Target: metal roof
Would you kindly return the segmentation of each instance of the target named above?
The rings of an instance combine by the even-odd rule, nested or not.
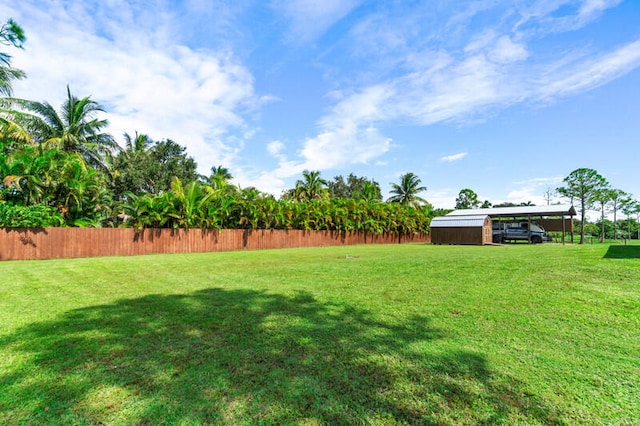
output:
[[[447,217],[456,216],[469,216],[488,215],[492,217],[506,217],[529,216],[571,216],[576,215],[576,211],[573,205],[548,205],[544,206],[525,206],[511,207],[489,208],[473,209],[455,210],[448,214]]]
[[[460,217],[448,216],[434,217],[431,221],[430,228],[456,227],[482,227],[487,216],[487,215],[472,215]]]

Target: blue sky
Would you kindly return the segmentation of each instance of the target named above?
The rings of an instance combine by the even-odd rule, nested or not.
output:
[[[78,97],[89,95],[106,108],[112,134],[122,142],[122,133],[146,133],[156,140],[170,138],[186,147],[204,173],[217,164],[229,168],[237,183],[277,194],[293,186],[303,170],[319,170],[326,179],[353,173],[379,181],[385,195],[401,173],[414,172],[428,189],[422,196],[438,207],[451,208],[460,189],[470,188],[492,203],[530,201],[542,205],[545,189],[557,187],[569,172],[582,166],[596,169],[616,187],[640,197],[640,1],[633,0],[490,0],[484,1],[238,0],[232,1],[0,0],[0,19],[14,18],[24,29],[28,38],[24,51],[12,51],[15,66],[27,72],[29,78],[14,85],[15,96],[59,104],[65,96],[67,83]]]

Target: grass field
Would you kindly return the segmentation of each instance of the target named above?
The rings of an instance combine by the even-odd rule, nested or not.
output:
[[[200,254],[12,262],[0,262],[0,424],[509,424],[640,424],[640,246],[580,245],[437,246],[408,244]]]

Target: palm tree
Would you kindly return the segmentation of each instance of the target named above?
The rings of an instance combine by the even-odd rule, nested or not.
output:
[[[215,189],[222,191],[230,185],[230,182],[233,178],[232,174],[230,173],[228,169],[220,165],[211,167],[211,172],[210,176],[203,179],[205,183]]]
[[[4,102],[0,101],[0,139],[4,139],[7,143],[4,146],[10,147],[17,142],[20,144],[33,144],[33,139],[30,133],[11,116],[13,111],[7,110],[3,107]]]
[[[10,99],[15,108],[11,111],[3,110],[4,114],[30,131],[36,142],[61,149],[67,152],[77,152],[86,160],[89,165],[105,169],[104,158],[108,153],[119,148],[113,137],[101,131],[108,125],[107,119],[99,119],[95,116],[104,111],[100,105],[88,97],[80,99],[71,94],[69,87],[67,85],[67,98],[63,104],[59,114],[48,102],[38,102],[21,99]]]
[[[303,180],[297,180],[295,185],[294,194],[294,198],[299,201],[302,200],[318,199],[325,198],[328,194],[327,185],[327,181],[321,178],[319,171],[310,171],[306,170],[302,172]]]
[[[88,166],[79,153],[63,153],[63,157],[58,166],[59,175],[56,177],[59,181],[58,188],[58,206],[63,212],[66,222],[75,226],[101,226],[101,222],[109,216],[112,203],[111,196],[104,183],[103,176],[94,169]]]
[[[136,131],[133,136],[125,132],[124,137],[125,144],[123,149],[114,156],[107,156],[109,175],[115,200],[124,200],[129,192],[136,194],[143,192],[152,192],[154,186],[152,177],[149,171],[158,166],[151,157],[150,147],[155,143],[147,134],[141,134]]]
[[[3,52],[0,52],[0,94],[8,96],[11,96],[12,92],[11,84],[12,80],[22,79],[26,76],[23,71],[16,69],[11,66],[11,56]],[[7,46],[11,45],[22,50],[25,39],[23,30],[16,22],[10,19],[5,24],[0,27],[0,44]]]
[[[207,205],[215,195],[213,189],[197,181],[192,181],[184,186],[180,178],[174,177],[172,182],[171,191],[166,193],[172,198],[174,209],[171,213],[175,218],[177,226],[185,229],[197,227],[208,228],[207,213]]]
[[[394,203],[398,203],[412,207],[420,207],[421,203],[425,203],[428,201],[416,195],[427,190],[425,186],[420,186],[421,180],[413,173],[410,172],[400,176],[400,184],[391,183],[392,189],[389,193],[393,195],[386,201]]]
[[[125,143],[125,147],[123,153],[130,159],[134,160],[145,152],[154,142],[148,135],[144,134],[139,134],[136,130],[134,137],[125,132],[124,135]]]
[[[27,145],[21,149],[16,150],[7,155],[0,155],[2,160],[0,166],[0,186],[16,201],[20,204],[27,205],[43,202],[47,192],[46,188],[51,180],[49,177],[51,170],[55,169],[56,159],[56,152],[52,150],[44,150],[40,147]]]
[[[361,191],[358,193],[356,198],[362,200],[366,202],[375,203],[381,201],[382,197],[379,185],[375,182],[365,181],[362,185]]]

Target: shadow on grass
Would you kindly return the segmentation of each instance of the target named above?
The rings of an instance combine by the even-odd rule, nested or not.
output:
[[[604,258],[615,259],[619,259],[640,258],[640,245],[610,245],[607,251],[604,256]]]
[[[442,353],[428,350],[436,340],[445,338],[442,332],[431,327],[427,317],[414,317],[401,323],[384,321],[364,310],[343,304],[321,303],[305,292],[292,297],[253,291],[212,289],[183,296],[154,295],[71,311],[56,321],[32,324],[0,340],[6,352],[26,361],[0,377],[0,423],[81,423],[170,424],[175,423],[254,424],[258,423],[279,424],[304,423],[328,424],[383,423],[435,424],[450,423],[506,423],[514,419],[545,423],[559,423],[557,414],[538,398],[525,392],[516,380],[491,373],[482,354],[466,352]]]

